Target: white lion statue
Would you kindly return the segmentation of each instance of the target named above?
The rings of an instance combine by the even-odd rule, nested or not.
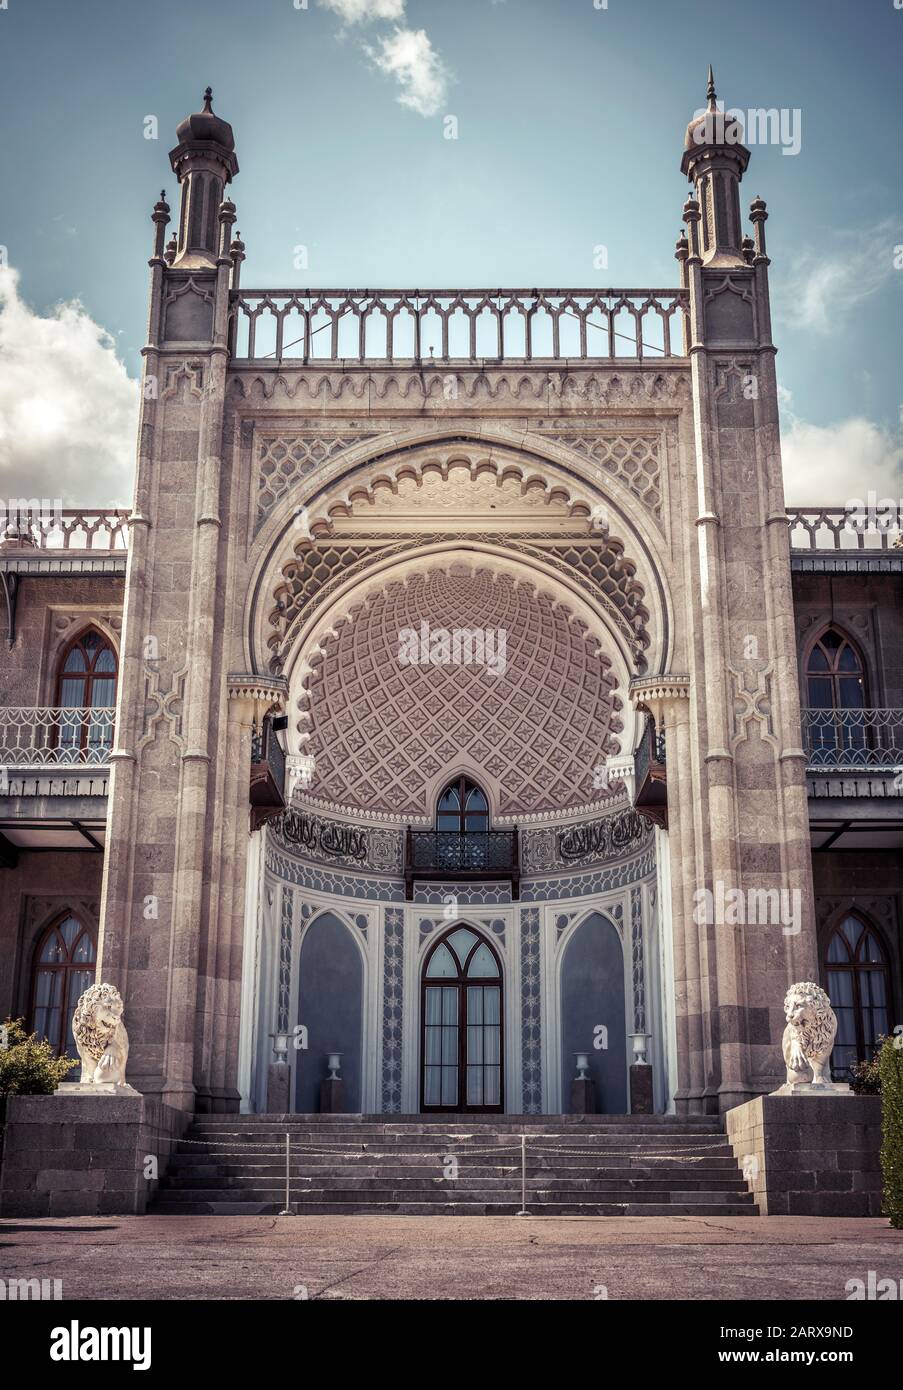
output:
[[[783,1054],[787,1069],[786,1085],[793,1085],[809,1082],[807,1072],[811,1068],[813,1086],[832,1086],[829,1067],[831,1054],[837,1029],[837,1020],[826,992],[816,983],[810,981],[793,984],[784,998],[784,1010],[787,1023],[783,1036]]]
[[[103,983],[92,985],[80,996],[73,1018],[73,1032],[82,1065],[80,1084],[105,1084],[126,1085],[125,1073],[129,1047],[127,1032],[122,1022],[124,1004],[119,992],[113,985]]]

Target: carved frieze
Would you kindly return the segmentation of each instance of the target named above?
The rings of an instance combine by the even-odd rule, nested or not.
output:
[[[271,823],[271,832],[282,847],[301,857],[322,862],[351,866],[384,873],[402,873],[401,831],[376,827],[361,827],[331,819],[312,815],[298,807],[292,807]]]
[[[628,857],[644,848],[651,838],[652,830],[648,823],[631,808],[611,815],[600,817],[565,828],[544,827],[522,831],[521,839],[522,872],[528,874],[548,872],[567,868],[586,867]]]

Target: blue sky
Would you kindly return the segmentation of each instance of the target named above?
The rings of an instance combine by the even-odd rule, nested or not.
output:
[[[824,491],[893,479],[903,460],[900,435],[903,270],[893,270],[893,247],[903,243],[901,105],[902,11],[890,0],[762,0],[754,7],[704,0],[566,0],[310,0],[305,11],[290,0],[10,0],[0,15],[0,85],[4,109],[0,172],[4,194],[0,239],[19,278],[19,330],[41,334],[22,315],[53,318],[60,301],[80,300],[86,316],[111,333],[127,373],[137,377],[145,323],[151,205],[162,186],[176,207],[176,185],[167,160],[177,122],[199,105],[204,85],[214,86],[214,108],[234,126],[241,172],[231,188],[247,253],[245,286],[666,286],[677,283],[673,250],[685,188],[679,165],[685,123],[704,100],[706,64],[714,64],[719,96],[730,106],[800,109],[801,153],[787,157],[778,146],[755,146],[742,194],[766,198],[778,360],[795,501],[843,500]],[[391,68],[399,31],[421,32],[413,96]],[[17,469],[15,440],[0,427],[0,469]],[[294,247],[308,246],[310,271],[293,269]],[[593,268],[593,247],[608,248],[608,271]],[[447,115],[458,117],[459,139],[442,138]],[[159,120],[159,140],[143,138],[148,114]],[[372,22],[345,23],[342,16],[379,10]]]

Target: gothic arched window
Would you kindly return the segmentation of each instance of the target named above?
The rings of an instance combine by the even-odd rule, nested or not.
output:
[[[99,762],[104,760],[112,744],[113,720],[118,669],[116,652],[109,640],[94,627],[83,632],[68,645],[62,654],[58,668],[56,705],[61,710],[57,746],[69,759]]]
[[[462,775],[446,786],[438,799],[436,827],[438,831],[464,833],[477,833],[489,831],[489,805],[485,794],[477,784]]]
[[[806,671],[808,707],[812,709],[845,711],[862,709],[867,704],[864,664],[858,651],[847,637],[834,627],[830,627],[816,640],[809,653]]]
[[[831,764],[850,756],[857,764],[865,759],[870,730],[863,711],[867,703],[865,667],[859,652],[850,640],[838,629],[829,626],[811,647],[806,664],[807,710],[806,718],[810,748],[817,761]]]
[[[422,979],[421,1103],[423,1111],[502,1111],[502,969],[494,946],[484,937],[466,925],[450,928],[433,946],[424,960]]]
[[[828,943],[825,962],[826,988],[839,1023],[832,1058],[832,1071],[837,1078],[845,1079],[849,1066],[855,1062],[869,1059],[873,1055],[877,1036],[888,1033],[889,1017],[889,973],[886,953],[873,927],[856,913],[846,915],[835,927]]]
[[[96,962],[96,944],[92,930],[68,909],[46,929],[37,945],[33,966],[31,1025],[33,1031],[47,1039],[58,1054],[67,1053],[73,1057],[78,1056],[72,1032],[72,1017],[79,997],[94,982]]]

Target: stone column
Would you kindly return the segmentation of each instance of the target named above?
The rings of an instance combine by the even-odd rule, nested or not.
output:
[[[689,677],[681,675],[633,679],[629,694],[634,707],[653,716],[657,732],[664,733],[666,750],[669,870],[674,973],[674,1001],[677,1041],[677,1082],[673,1097],[677,1114],[701,1114],[705,1108],[706,1060],[705,1026],[708,1003],[706,986],[703,978],[700,936],[694,917],[693,893],[696,881],[697,836],[696,831],[697,794],[691,761],[690,736],[691,703]]]
[[[195,1070],[197,1090],[197,1109],[202,1112],[227,1112],[239,1109],[238,1064],[241,1028],[242,962],[246,904],[246,877],[250,829],[248,802],[253,729],[261,726],[265,714],[281,707],[287,684],[283,678],[263,678],[250,675],[229,675],[225,736],[223,746],[222,821],[217,850],[219,861],[219,896],[209,905],[207,930],[202,943],[199,964]]]

